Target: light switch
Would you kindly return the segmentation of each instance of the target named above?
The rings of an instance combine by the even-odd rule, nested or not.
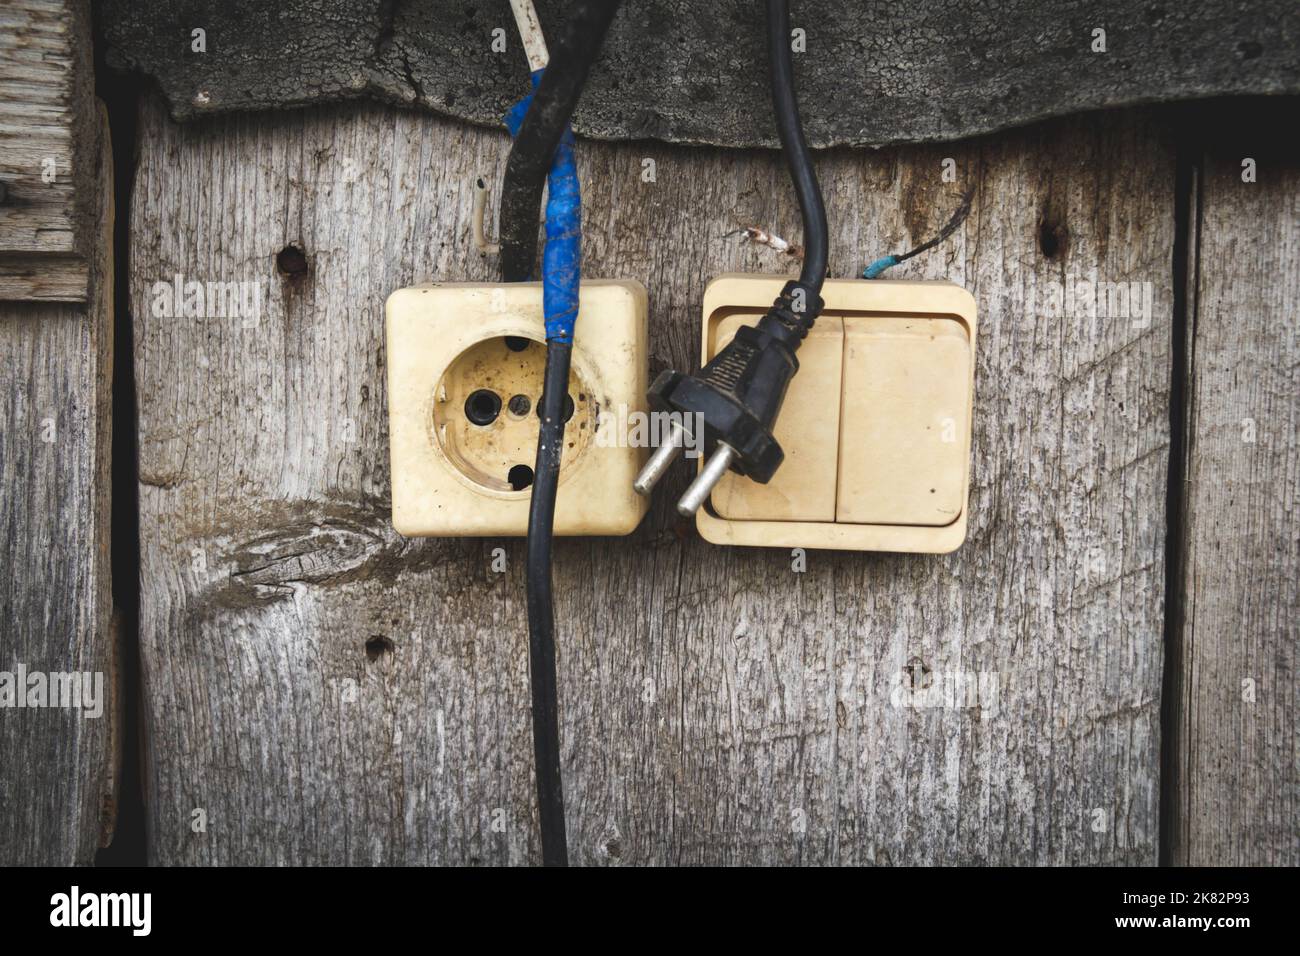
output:
[[[970,342],[963,325],[955,319],[875,316],[844,319],[843,402],[839,447],[839,473],[835,521],[852,523],[937,526],[950,524],[962,514],[969,410]]]
[[[823,286],[824,312],[797,352],[800,368],[791,382],[774,431],[786,458],[767,486],[735,474],[726,475],[696,519],[702,537],[716,544],[941,553],[958,548],[966,536],[974,378],[976,311],[972,295],[953,283],[882,280],[827,280]],[[745,324],[755,324],[781,290],[785,276],[726,275],[713,281],[705,293],[701,360],[706,363]]]

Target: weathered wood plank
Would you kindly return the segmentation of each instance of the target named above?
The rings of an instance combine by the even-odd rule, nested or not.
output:
[[[969,543],[946,558],[813,552],[801,574],[784,552],[712,548],[674,518],[669,503],[687,482],[684,467],[671,473],[642,529],[626,540],[563,540],[556,548],[564,768],[573,860],[580,862],[1155,862],[1174,161],[1143,113],[1061,122],[963,146],[820,155],[832,226],[832,274],[843,275],[941,225],[971,176],[979,183],[974,214],[949,244],[898,273],[963,281],[982,301]],[[226,119],[181,130],[154,101],[144,107],[132,223],[131,282],[141,423],[142,653],[148,697],[150,852],[156,863],[535,861],[521,541],[403,541],[389,526],[382,301],[392,289],[426,279],[492,279],[495,264],[471,250],[470,213],[475,175],[500,176],[509,143],[504,135],[372,106]],[[778,155],[582,143],[586,273],[639,279],[650,289],[652,366],[692,364],[704,284],[723,270],[782,271],[789,261],[720,236],[751,221],[796,234],[798,217]],[[157,315],[154,282],[260,281],[267,290],[259,321]],[[1075,304],[1046,315],[1052,284],[1090,277],[1145,283],[1149,318],[1091,318]],[[946,673],[985,674],[980,707],[896,707],[899,679],[942,688]],[[292,241],[307,251],[311,273],[293,280],[275,274],[275,254]],[[494,546],[507,548],[509,573],[489,571]],[[943,157],[955,158],[958,182],[941,184]]]
[[[1241,156],[1206,156],[1202,174],[1191,337],[1181,666],[1176,678],[1181,718],[1177,728],[1173,860],[1190,865],[1300,865],[1300,777],[1300,690],[1296,669],[1300,627],[1300,448],[1300,350],[1295,319],[1300,310],[1300,169],[1291,153],[1287,158],[1255,156],[1260,164],[1256,183],[1242,181]]]
[[[0,300],[85,301],[99,200],[94,194],[97,150],[89,0],[8,0],[0,9]]]
[[[92,675],[89,687],[99,702],[83,699],[83,708],[18,709],[12,696],[0,711],[0,865],[87,865],[112,836],[116,810],[119,717],[109,558],[112,347],[112,167],[106,118],[101,117],[103,140],[94,184],[98,201],[96,257],[92,260],[90,301],[84,305],[0,302],[0,587],[0,669],[15,681],[21,667],[28,674],[80,673]]]
[[[77,255],[14,255],[2,254],[0,258],[0,301],[56,302],[75,303],[85,300],[88,287],[87,261]]]

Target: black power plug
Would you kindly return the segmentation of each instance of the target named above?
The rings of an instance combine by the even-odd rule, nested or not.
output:
[[[703,436],[691,435],[698,442],[702,438],[707,458],[705,467],[678,502],[678,511],[687,517],[694,514],[729,467],[759,483],[768,483],[785,456],[772,432],[789,384],[799,367],[795,353],[824,305],[817,288],[791,280],[756,327],[741,326],[732,341],[695,376],[669,369],[658,376],[647,394],[654,411],[673,413],[689,428],[703,426]],[[676,428],[640,473],[633,487],[647,495],[671,463],[686,436]]]
[[[788,0],[767,0],[767,41],[776,125],[800,207],[804,227],[805,255],[799,280],[788,282],[772,307],[754,328],[742,327],[728,346],[695,375],[687,376],[673,370],[662,373],[650,388],[648,398],[655,410],[679,413],[684,422],[703,422],[702,438],[707,457],[703,469],[678,502],[678,513],[691,517],[729,468],[760,483],[768,483],[785,456],[772,432],[789,383],[800,366],[794,354],[824,306],[820,293],[827,269],[828,233],[825,209],[802,130],[794,91]],[[647,496],[674,459],[690,425],[675,424],[668,439],[663,442],[633,483],[637,492]]]

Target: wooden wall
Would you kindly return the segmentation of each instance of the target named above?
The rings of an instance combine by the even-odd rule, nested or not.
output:
[[[564,539],[555,549],[563,758],[572,859],[580,863],[1300,863],[1296,825],[1297,401],[1295,317],[1300,300],[1300,170],[1292,160],[1262,165],[1257,183],[1243,183],[1236,157],[1179,153],[1163,113],[1141,110],[1079,117],[946,147],[827,152],[817,157],[831,219],[833,276],[932,234],[973,184],[974,212],[949,242],[892,274],[962,282],[980,301],[970,540],[947,557],[811,552],[800,572],[785,552],[709,547],[670,509],[688,474],[672,471],[641,528],[627,539]],[[149,98],[141,104],[127,271],[138,409],[138,444],[143,785],[152,863],[536,863],[521,540],[403,540],[390,526],[382,302],[391,290],[428,279],[494,279],[496,267],[470,243],[473,179],[499,180],[509,143],[504,133],[365,104],[174,125]],[[79,306],[1,303],[0,562],[0,665],[115,670],[107,569],[111,271],[104,237]],[[650,291],[652,369],[693,364],[703,286],[722,271],[783,272],[789,261],[723,234],[753,223],[796,237],[799,219],[777,154],[582,142],[585,274],[639,279]],[[0,862],[87,862],[111,833],[120,758],[118,700],[108,720],[0,711]],[[168,314],[157,285],[181,281],[258,283],[257,320]],[[1127,313],[1056,303],[1062,288],[1082,282],[1138,284]],[[905,707],[902,690],[938,688],[959,675],[983,685],[977,699],[950,706]],[[40,441],[44,418],[57,421],[59,442]],[[491,571],[495,547],[507,549],[508,571]],[[113,218],[101,180],[99,228]],[[1176,188],[1190,163],[1190,195]]]
[[[89,282],[98,238],[100,199],[97,178],[99,118],[94,107],[90,0],[7,0],[0,10],[0,300],[85,302],[92,293]]]
[[[818,159],[832,221],[833,274],[843,275],[941,224],[968,183],[977,184],[974,213],[952,242],[901,274],[955,279],[978,292],[981,308],[970,542],[949,557],[812,553],[802,574],[785,553],[707,547],[667,506],[687,477],[676,471],[631,539],[565,541],[556,549],[564,767],[573,859],[580,862],[1156,863],[1175,157],[1143,114],[1121,114],[1059,123],[952,148],[830,153]],[[132,217],[131,291],[139,395],[142,564],[141,636],[148,710],[150,851],[155,863],[513,863],[535,861],[521,541],[402,540],[389,526],[382,301],[392,289],[430,278],[491,279],[495,266],[469,243],[473,178],[499,176],[509,143],[503,134],[389,109],[350,107],[175,127],[153,102],[145,104]],[[586,274],[637,278],[651,290],[653,366],[692,362],[703,285],[726,269],[781,271],[787,263],[721,235],[750,221],[793,233],[799,222],[777,154],[583,143]],[[260,321],[157,317],[151,309],[154,282],[188,279],[264,281],[267,295]],[[1095,271],[1101,280],[1143,282],[1151,314],[1117,319],[1048,315],[1051,284]],[[980,707],[895,707],[899,678],[925,685],[953,673],[986,675]],[[294,279],[276,275],[276,254],[291,243],[307,252],[311,271]],[[489,570],[494,546],[508,549],[509,573]],[[944,157],[956,159],[957,183],[940,183]]]
[[[95,270],[90,279],[98,288],[87,305],[0,302],[0,551],[0,672],[99,674],[106,699],[103,714],[90,718],[77,709],[0,709],[0,865],[92,863],[96,849],[111,839],[115,817],[118,713],[116,661],[109,560],[110,507],[109,500],[112,311],[111,274]]]
[[[1194,205],[1196,245],[1191,249],[1189,350],[1187,368],[1189,421],[1186,468],[1180,646],[1173,677],[1180,721],[1169,729],[1174,746],[1171,852],[1174,862],[1202,865],[1297,865],[1300,861],[1300,689],[1296,671],[1300,626],[1300,344],[1296,335],[1300,306],[1300,168],[1293,154],[1269,156],[1256,152],[1252,141],[1235,155],[1220,150],[1204,155]],[[1257,162],[1255,182],[1243,182],[1242,152]]]
[[[107,118],[93,100],[88,5],[84,0],[14,0],[0,9],[0,379],[0,669],[7,706],[0,708],[0,865],[88,864],[113,836],[121,760],[119,674],[109,565],[114,272],[113,265],[113,172]],[[96,708],[16,707],[18,693],[33,701],[20,675],[87,675],[90,690],[99,687]]]

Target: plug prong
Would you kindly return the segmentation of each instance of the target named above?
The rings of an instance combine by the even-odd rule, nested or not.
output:
[[[735,453],[731,447],[723,443],[718,443],[712,455],[707,459],[702,470],[679,500],[677,510],[684,518],[693,516],[729,468]]]
[[[633,484],[634,491],[643,496],[649,496],[655,486],[672,463],[684,442],[685,430],[680,422],[674,419],[670,423],[669,433],[637,476]]]

